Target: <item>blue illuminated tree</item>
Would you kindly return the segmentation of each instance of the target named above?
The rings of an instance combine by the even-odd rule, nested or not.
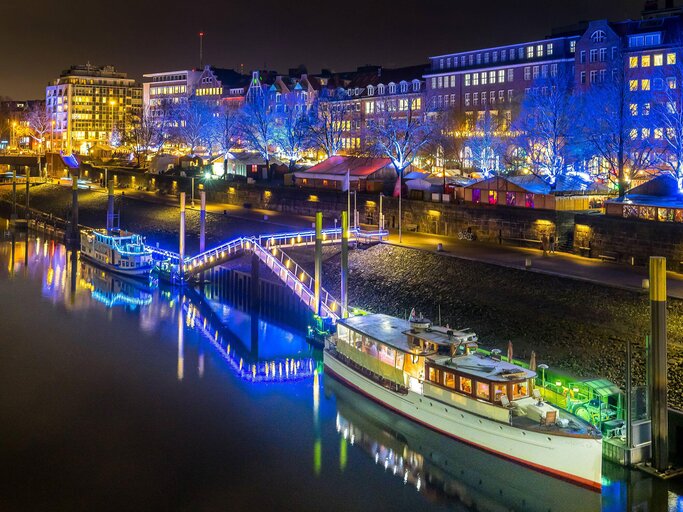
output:
[[[196,99],[191,99],[187,102],[179,106],[175,111],[175,116],[176,124],[175,131],[178,142],[187,147],[190,155],[194,156],[199,148],[204,148],[210,151],[212,142],[213,128],[215,109],[206,102]]]
[[[270,107],[266,93],[261,89],[257,89],[254,94],[250,95],[241,112],[239,120],[239,128],[240,134],[244,141],[245,146],[249,149],[258,153],[263,159],[266,165],[269,178],[270,176],[270,171],[271,149],[275,143],[276,114]]]
[[[575,121],[578,110],[576,98],[572,91],[571,78],[563,72],[538,79],[522,101],[520,112],[513,126],[513,131],[517,133],[515,140],[516,147],[523,152],[529,170],[534,174],[546,180],[552,187],[560,175],[564,174],[571,159],[571,149],[576,144],[575,129]]]
[[[386,105],[368,128],[368,152],[374,156],[388,158],[397,173],[399,184],[399,241],[402,241],[402,217],[401,206],[403,175],[405,170],[413,163],[420,154],[433,140],[439,131],[438,117],[417,107],[417,99],[412,99],[407,102],[405,110],[396,110],[392,104]]]
[[[293,171],[296,163],[301,159],[304,152],[310,145],[310,124],[306,113],[297,108],[301,105],[285,105],[285,111],[278,116],[275,131],[275,140],[278,148],[288,163],[290,171]]]
[[[322,149],[328,158],[337,155],[342,148],[342,143],[344,132],[344,126],[349,117],[345,104],[334,99],[328,101],[316,101],[313,106],[308,116],[308,130],[311,142],[314,147]]]
[[[496,171],[500,169],[500,163],[505,151],[505,145],[501,136],[504,128],[504,121],[500,114],[494,114],[488,108],[479,112],[479,116],[474,124],[474,128],[470,133],[465,144],[468,151],[469,161],[472,168],[480,172],[484,178],[489,178]]]
[[[607,178],[614,184],[620,196],[624,195],[629,187],[630,177],[640,170],[648,168],[652,164],[655,151],[649,140],[649,135],[652,124],[650,113],[651,95],[649,88],[649,81],[638,78],[630,69],[626,69],[623,58],[619,54],[614,57],[612,65],[603,82],[592,84],[581,96],[580,115],[577,116],[577,125],[580,129],[580,137],[584,144],[586,160],[597,157],[607,169]]]
[[[665,67],[655,76],[652,82],[654,100],[652,108],[653,141],[660,146],[661,150],[656,156],[660,168],[671,173],[678,180],[679,188],[683,190],[683,95],[680,90],[683,83],[683,63],[675,53],[676,63]]]

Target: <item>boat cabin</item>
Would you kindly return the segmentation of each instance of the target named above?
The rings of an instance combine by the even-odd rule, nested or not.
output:
[[[426,379],[429,383],[441,388],[497,405],[505,405],[506,401],[518,400],[529,397],[532,389],[532,383],[537,373],[475,352],[464,356],[431,358],[426,361]]]
[[[366,316],[357,316],[341,320],[337,323],[336,348],[339,353],[360,367],[402,387],[420,388],[425,376],[425,363],[428,357],[440,354],[448,354],[457,349],[464,353],[476,349],[476,335],[470,332],[453,330],[440,327],[432,327],[428,319],[418,318],[409,321],[381,314],[375,314]]]

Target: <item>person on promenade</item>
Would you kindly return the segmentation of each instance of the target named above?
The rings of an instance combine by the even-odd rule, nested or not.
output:
[[[544,233],[541,238],[541,243],[543,254],[543,256],[547,256],[548,252],[548,236]]]
[[[555,248],[556,242],[555,235],[553,234],[551,234],[549,238],[550,249],[550,253],[553,254],[555,253]]]

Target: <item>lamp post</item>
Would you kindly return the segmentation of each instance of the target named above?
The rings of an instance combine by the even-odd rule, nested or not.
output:
[[[50,158],[50,173],[51,171],[54,175],[54,134],[55,120],[53,119],[51,120],[51,124],[50,139],[51,137],[50,145],[50,149],[51,153]],[[48,174],[46,171],[46,175]]]
[[[538,369],[541,369],[542,373],[542,382],[543,396],[545,399],[545,370],[549,368],[548,365],[542,363],[537,366]]]
[[[15,150],[17,146],[16,141],[16,120],[12,121],[12,127],[10,141],[10,146],[15,148]]]

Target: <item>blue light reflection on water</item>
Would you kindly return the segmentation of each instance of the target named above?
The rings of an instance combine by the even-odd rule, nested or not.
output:
[[[457,468],[443,465],[443,457],[422,448],[430,443],[438,450],[452,442],[415,426],[401,426],[371,403],[358,408],[359,399],[352,394],[342,400],[343,391],[331,392],[336,388],[320,375],[316,359],[301,333],[259,319],[257,323],[258,343],[255,363],[247,357],[254,357],[252,342],[254,324],[250,315],[231,306],[218,303],[209,304],[228,330],[205,323],[206,316],[197,313],[192,299],[183,298],[174,290],[150,288],[109,275],[82,262],[77,263],[77,275],[74,281],[68,252],[61,245],[36,239],[26,247],[17,241],[12,265],[0,265],[0,281],[8,276],[39,278],[41,295],[50,302],[64,304],[68,314],[82,312],[91,315],[104,312],[115,322],[125,316],[139,319],[139,331],[153,335],[167,374],[172,372],[184,387],[197,386],[207,378],[213,386],[203,391],[234,397],[238,393],[243,408],[249,411],[248,422],[255,430],[270,429],[263,423],[274,420],[268,411],[277,411],[283,425],[267,434],[276,443],[286,443],[300,451],[299,467],[303,479],[317,488],[310,490],[310,498],[300,497],[308,505],[317,504],[319,499],[340,499],[353,488],[364,489],[362,480],[373,479],[373,486],[385,492],[382,501],[400,506],[411,502],[416,509],[450,507],[455,501],[462,510],[484,509],[498,499],[500,508],[509,505],[508,497],[487,493],[457,476]],[[605,478],[601,510],[608,512],[626,509],[626,503],[648,503],[650,494],[634,495],[634,486],[619,478]],[[265,364],[281,359],[311,362],[311,366],[293,380],[265,378]],[[484,467],[499,461],[469,450],[465,467],[471,471],[479,463]],[[683,498],[671,492],[668,497],[668,509],[683,512]],[[169,350],[177,355],[177,374],[168,363]],[[258,379],[249,377],[248,364],[259,364]],[[347,509],[364,508],[363,501],[349,498]],[[241,353],[242,369],[237,358],[225,357],[228,343],[232,354]],[[8,244],[1,244],[0,259],[7,261]],[[269,366],[269,376],[287,374],[276,367]],[[513,464],[502,464],[509,472],[519,469]],[[24,249],[28,249],[28,269],[22,255]],[[117,301],[100,299],[118,296],[127,298]],[[561,487],[572,496],[572,487]],[[353,429],[354,439],[348,437],[349,429]],[[549,503],[550,510],[557,510],[556,504]]]

